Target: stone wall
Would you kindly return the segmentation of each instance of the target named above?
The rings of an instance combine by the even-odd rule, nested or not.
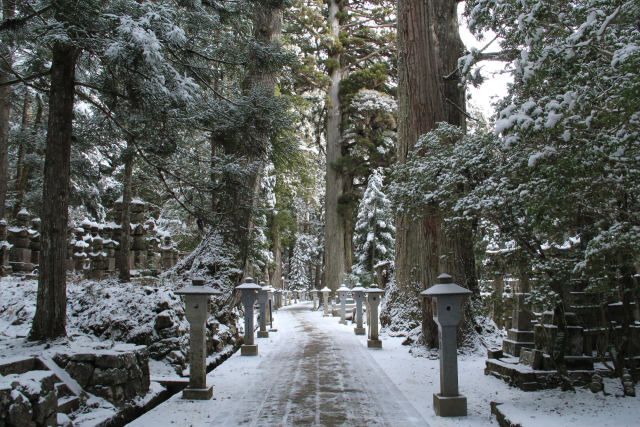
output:
[[[0,427],[6,427],[56,426],[58,401],[55,386],[58,381],[57,377],[50,371],[34,370],[20,374],[13,374],[5,376],[0,375]]]
[[[53,360],[61,367],[66,370],[69,374],[84,390],[107,400],[115,405],[119,405],[135,397],[144,395],[148,392],[150,383],[149,364],[149,355],[145,346],[123,346],[122,350],[99,350],[91,352],[72,354],[57,354]]]

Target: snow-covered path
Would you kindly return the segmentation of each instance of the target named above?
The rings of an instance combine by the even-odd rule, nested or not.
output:
[[[363,338],[355,336],[352,328],[323,330],[328,321],[338,323],[336,318],[322,319],[320,312],[311,312],[309,303],[282,308],[277,314],[278,332],[271,333],[268,339],[257,339],[260,355],[256,357],[241,357],[239,351],[208,375],[208,384],[214,385],[214,401],[183,401],[179,394],[131,424],[135,426],[155,426],[173,424],[184,426],[218,425],[222,426],[245,425],[271,426],[276,425],[314,425],[331,426],[338,425],[361,426],[383,425],[394,426],[429,425],[395,385],[371,355]]]

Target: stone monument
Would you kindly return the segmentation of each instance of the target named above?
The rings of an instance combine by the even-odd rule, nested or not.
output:
[[[366,331],[363,325],[363,308],[364,294],[366,289],[360,286],[356,286],[352,290],[353,295],[356,302],[356,326],[354,329],[355,335],[365,335]]]
[[[467,416],[467,404],[466,397],[459,394],[458,387],[457,346],[456,337],[458,325],[462,318],[462,305],[464,297],[472,292],[451,282],[452,277],[447,274],[441,274],[438,278],[440,283],[429,288],[421,293],[423,296],[430,297],[432,301],[433,317],[438,326],[439,336],[440,384],[440,393],[433,393],[433,404],[436,415],[444,417]]]
[[[213,288],[204,286],[204,279],[193,279],[192,286],[184,288],[175,292],[176,294],[185,296],[186,317],[190,325],[190,372],[189,385],[183,390],[182,399],[207,400],[212,399],[213,393],[213,386],[206,386],[206,347],[205,324],[208,314],[208,309],[209,297],[212,295],[221,294],[221,292]]]
[[[346,326],[346,303],[347,293],[351,291],[350,289],[343,284],[337,291],[338,291],[340,298],[340,319],[339,323],[341,324],[345,324]]]
[[[370,348],[382,348],[382,343],[378,335],[378,309],[383,291],[374,284],[369,288],[367,290],[368,321],[368,337],[367,346]]]
[[[259,329],[257,335],[258,338],[269,338],[269,333],[267,330],[268,294],[268,290],[265,284],[263,282],[261,287],[258,291],[259,317]]]
[[[324,317],[328,317],[330,315],[329,312],[329,295],[331,291],[328,287],[325,286],[321,291],[323,295],[323,305],[324,309],[323,314]]]
[[[253,278],[249,277],[246,277],[242,285],[238,286],[236,289],[241,291],[241,297],[244,308],[245,329],[244,334],[244,343],[241,347],[241,356],[258,356],[258,346],[254,341],[254,305],[257,292],[262,288],[257,284],[253,282]]]

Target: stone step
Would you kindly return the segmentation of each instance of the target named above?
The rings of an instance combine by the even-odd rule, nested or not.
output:
[[[76,410],[80,407],[81,399],[77,396],[65,396],[58,398],[58,407],[57,411],[60,413],[69,414]]]

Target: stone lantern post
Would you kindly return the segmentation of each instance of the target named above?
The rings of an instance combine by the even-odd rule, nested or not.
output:
[[[382,348],[382,343],[378,335],[378,309],[383,291],[374,284],[369,288],[367,290],[367,300],[369,312],[368,315],[369,322],[368,323],[368,337],[367,346],[370,348]]]
[[[445,417],[454,416],[467,416],[467,406],[466,397],[459,394],[458,385],[457,352],[456,333],[457,327],[462,318],[462,305],[464,297],[472,292],[451,282],[452,277],[447,274],[441,274],[438,278],[440,283],[420,293],[431,298],[434,321],[438,324],[439,338],[440,382],[440,393],[433,393],[433,404],[436,415]]]
[[[257,334],[257,338],[268,338],[269,334],[267,330],[268,292],[267,286],[263,284],[258,291],[259,314],[260,318],[259,323],[259,330]]]
[[[323,295],[323,299],[324,309],[323,316],[327,318],[330,314],[329,313],[329,301],[328,303],[329,297],[329,293],[332,291],[327,287],[325,286],[321,291]]]
[[[275,293],[274,297],[275,301],[275,310],[277,310],[281,307],[282,303],[282,291],[279,289],[278,289],[274,291]]]
[[[257,284],[253,283],[253,278],[248,277],[244,279],[244,283],[236,288],[236,289],[241,291],[241,296],[244,309],[245,326],[244,343],[241,347],[241,356],[258,356],[258,346],[254,341],[254,308],[253,310],[257,292],[262,288]]]
[[[338,291],[340,298],[340,319],[339,323],[341,324],[345,324],[346,326],[346,303],[347,293],[351,291],[350,289],[343,284],[337,291]]]
[[[366,289],[360,286],[352,288],[352,292],[356,303],[356,326],[354,329],[355,335],[364,335],[366,332],[363,326],[363,308],[364,294]]]
[[[269,285],[267,285],[266,288],[267,293],[266,312],[266,320],[267,324],[271,327],[272,326],[273,306],[273,298],[275,289],[273,288]]]
[[[311,291],[313,302],[313,309],[314,311],[317,310],[318,306],[318,295],[317,297],[318,290],[316,289],[311,290]]]
[[[190,365],[190,377],[188,386],[183,390],[182,399],[206,400],[211,399],[213,395],[213,386],[206,386],[206,348],[205,325],[208,314],[208,304],[210,296],[221,294],[221,292],[211,287],[204,287],[205,279],[193,279],[192,286],[186,287],[175,292],[177,295],[184,295],[185,299],[186,316],[190,326],[190,351],[189,355]]]

